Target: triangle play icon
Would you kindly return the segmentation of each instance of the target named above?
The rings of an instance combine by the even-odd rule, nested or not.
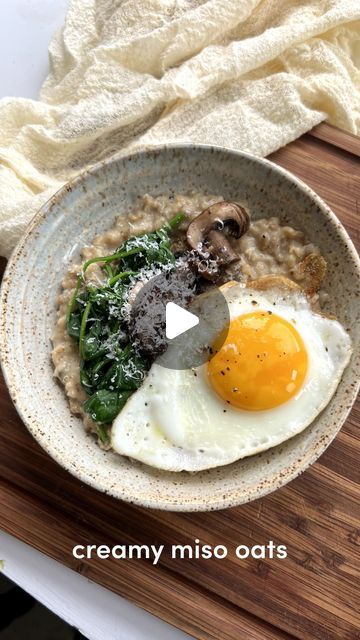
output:
[[[184,333],[199,324],[199,318],[195,315],[172,302],[166,303],[166,338],[171,340]]]

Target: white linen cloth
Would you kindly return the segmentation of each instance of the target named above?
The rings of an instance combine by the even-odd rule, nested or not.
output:
[[[37,101],[19,98],[0,99],[0,254],[8,256],[34,213],[62,185],[86,166],[120,151],[125,152],[146,144],[185,141],[223,145],[264,156],[299,136],[323,120],[354,133],[360,133],[360,0],[71,0],[63,29],[54,38],[50,46],[50,72]]]

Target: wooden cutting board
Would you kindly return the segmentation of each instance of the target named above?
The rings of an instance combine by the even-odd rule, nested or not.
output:
[[[297,479],[268,497],[240,507],[214,513],[180,514],[146,510],[117,501],[82,484],[61,468],[40,449],[18,417],[2,380],[0,384],[0,525],[4,530],[100,584],[133,601],[142,607],[200,639],[241,640],[299,639],[308,640],[354,640],[360,638],[359,558],[360,542],[360,404],[356,405],[337,438],[318,462]],[[359,158],[360,140],[326,125],[321,126],[272,155],[271,159],[285,167],[308,183],[333,209],[348,230],[355,243],[360,244],[359,210],[360,206]],[[71,553],[74,544],[133,544],[165,544],[165,549],[158,566],[146,560],[75,560]],[[171,560],[169,551],[171,543],[192,544],[197,537],[203,544],[224,544],[229,548],[229,556],[222,560]],[[288,545],[288,557],[283,560],[237,560],[233,551],[236,545],[266,544],[269,540]]]

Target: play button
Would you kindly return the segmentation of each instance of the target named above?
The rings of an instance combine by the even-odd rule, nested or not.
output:
[[[195,315],[172,302],[168,302],[166,305],[166,338],[171,340],[186,332],[199,324],[199,318]]]
[[[141,284],[131,305],[129,329],[130,340],[140,354],[166,368],[178,370],[196,368],[207,362],[222,345],[226,338],[229,326],[229,310],[227,302],[220,289],[210,285],[200,293],[197,287],[196,276],[188,269],[175,269],[171,271],[165,271]]]

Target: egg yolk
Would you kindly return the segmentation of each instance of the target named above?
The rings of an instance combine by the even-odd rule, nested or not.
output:
[[[308,356],[302,339],[295,327],[283,318],[269,311],[255,311],[235,318],[231,321],[227,338],[219,350],[213,345],[215,354],[208,363],[208,375],[210,383],[219,396],[230,405],[249,411],[258,411],[274,408],[286,402],[298,392],[305,379],[308,363]]]

